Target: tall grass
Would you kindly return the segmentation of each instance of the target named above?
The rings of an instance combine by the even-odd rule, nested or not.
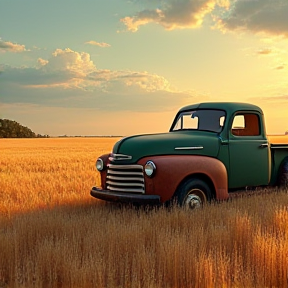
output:
[[[57,138],[51,139],[4,139],[0,140],[0,186],[1,190],[0,197],[0,213],[9,215],[11,213],[27,211],[40,208],[48,208],[60,204],[64,204],[84,202],[91,199],[89,192],[91,187],[96,181],[100,181],[100,177],[95,170],[95,162],[99,154],[108,153],[118,138]]]
[[[170,209],[162,208],[138,208],[107,203],[90,197],[89,192],[92,185],[97,181],[94,163],[99,154],[109,152],[116,139],[37,139],[33,140],[8,140],[0,142],[0,192],[0,287],[172,287],[287,287],[288,265],[288,194],[283,190],[264,195],[245,197],[221,203],[215,203],[193,212],[174,207]]]

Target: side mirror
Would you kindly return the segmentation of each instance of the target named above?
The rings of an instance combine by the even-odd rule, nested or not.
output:
[[[191,116],[192,120],[193,119],[196,117],[198,117],[198,113],[197,112],[193,112]]]

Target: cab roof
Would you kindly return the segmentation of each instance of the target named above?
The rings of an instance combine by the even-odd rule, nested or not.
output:
[[[263,112],[261,108],[255,105],[247,103],[233,102],[202,102],[204,103],[199,103],[185,106],[180,109],[179,112],[188,111],[188,110],[205,109],[210,109],[225,110],[228,114],[232,114],[237,111],[256,111],[262,114],[263,114]]]

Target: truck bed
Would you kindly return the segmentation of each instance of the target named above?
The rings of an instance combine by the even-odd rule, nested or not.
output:
[[[268,135],[267,137],[270,144],[271,144],[271,149],[273,146],[277,146],[281,145],[285,146],[287,145],[288,147],[288,135]]]
[[[282,165],[284,159],[287,159],[288,155],[288,135],[271,135],[267,137],[270,144],[272,164],[272,170],[270,184],[274,185],[278,185],[277,184],[279,180],[279,169]]]

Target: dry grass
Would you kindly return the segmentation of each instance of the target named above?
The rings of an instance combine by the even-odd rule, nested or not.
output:
[[[100,177],[95,170],[95,162],[99,154],[108,153],[118,138],[54,138],[50,139],[4,139],[0,140],[0,185],[2,193],[0,195],[0,212],[9,215],[18,211],[23,212],[40,208],[48,208],[57,205],[76,203],[84,201],[91,200],[89,193],[91,187],[96,181],[100,181]]]
[[[288,199],[286,191],[276,191],[270,194],[239,199],[219,204],[213,204],[194,212],[182,210],[175,207],[171,209],[160,208],[142,209],[105,203],[92,198],[89,193],[91,186],[97,181],[94,163],[99,154],[109,152],[116,139],[77,139],[66,139],[0,140],[0,287],[155,287],[287,287],[288,265]]]

